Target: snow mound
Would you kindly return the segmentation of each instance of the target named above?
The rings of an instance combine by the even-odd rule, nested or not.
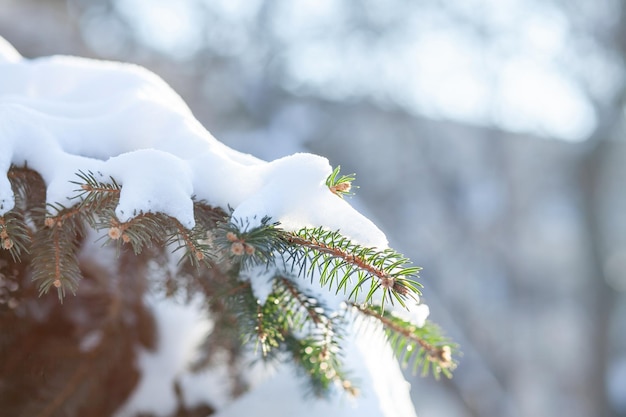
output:
[[[0,62],[6,61],[7,62],[15,62],[23,58],[21,55],[9,42],[7,42],[4,38],[0,37]]]
[[[220,143],[198,122],[182,99],[161,79],[146,69],[134,65],[62,56],[26,59],[0,37],[0,171],[6,174],[12,165],[26,166],[39,172],[47,186],[47,203],[71,207],[78,192],[75,182],[79,172],[91,172],[103,181],[114,178],[122,187],[116,214],[123,222],[141,213],[160,212],[174,217],[187,227],[194,227],[193,198],[224,209],[233,208],[235,217],[248,220],[253,225],[267,215],[288,230],[320,226],[341,233],[360,245],[387,248],[387,238],[372,222],[330,191],[324,181],[333,171],[327,159],[311,154],[299,153],[269,162],[236,151]],[[272,378],[233,403],[218,403],[227,396],[217,388],[208,394],[221,409],[219,416],[258,415],[263,406],[271,408],[274,415],[359,415],[366,417],[415,416],[406,382],[382,334],[366,335],[352,332],[347,342],[354,359],[346,365],[357,370],[364,394],[353,404],[347,404],[344,397],[328,402],[303,400],[292,368],[286,365]],[[210,330],[208,323],[199,323],[197,311],[180,309],[162,303],[155,306],[163,342],[158,352],[141,352],[139,364],[145,374],[140,386],[119,413],[119,417],[143,411],[164,415],[173,407],[175,394],[170,388],[175,378],[188,390],[197,394],[202,386],[218,386],[220,375],[190,375],[185,369],[199,334]],[[7,175],[0,175],[0,216],[11,210],[16,202]],[[252,285],[260,298],[266,297],[268,290],[259,277]],[[410,313],[422,321],[428,314],[427,307],[419,307]],[[341,302],[327,295],[333,306]],[[311,289],[317,290],[317,283],[311,282]]]
[[[0,43],[0,139],[4,150],[0,158],[0,170],[7,172],[11,165],[28,166],[41,174],[47,186],[47,203],[69,206],[75,203],[69,199],[76,194],[76,173],[92,171],[105,181],[111,176],[123,187],[116,213],[123,222],[143,212],[161,212],[176,218],[189,229],[194,225],[192,196],[221,208],[234,207],[234,216],[252,221],[268,216],[290,231],[307,226],[321,226],[341,232],[360,244],[386,248],[387,241],[383,233],[369,220],[328,190],[324,183],[332,169],[327,159],[316,155],[300,153],[269,162],[235,151],[216,140],[195,118],[180,96],[152,72],[135,65],[64,56],[24,59],[3,39]],[[13,208],[14,198],[8,179],[3,176],[0,180],[0,216]]]

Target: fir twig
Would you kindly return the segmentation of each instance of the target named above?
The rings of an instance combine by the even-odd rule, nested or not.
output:
[[[63,300],[67,290],[74,294],[82,276],[76,256],[79,240],[82,236],[82,226],[75,210],[61,210],[57,216],[51,216],[46,218],[44,227],[38,230],[35,236],[33,251],[36,255],[32,258],[33,280],[39,283],[39,295],[47,293],[53,286],[57,289],[59,300]]]
[[[80,187],[74,191],[78,192],[73,198],[79,200],[79,204],[75,208],[85,213],[85,218],[91,226],[97,229],[102,228],[102,224],[98,221],[102,218],[107,218],[111,217],[114,210],[118,203],[121,190],[121,185],[112,177],[109,178],[110,182],[106,182],[98,180],[93,172],[89,171],[86,173],[80,170],[77,175],[81,181],[72,181],[72,183]]]
[[[343,323],[338,323],[340,316],[327,310],[316,298],[301,292],[294,282],[286,277],[278,276],[275,280],[275,302],[282,307],[284,316],[289,320],[290,330],[285,342],[286,346],[295,360],[305,372],[311,381],[314,394],[321,397],[328,392],[332,384],[336,384],[353,396],[358,394],[358,390],[349,380],[342,366],[341,331]],[[296,333],[300,333],[306,329],[306,337],[299,339],[292,335]]]
[[[231,262],[240,266],[245,269],[258,264],[270,265],[274,263],[276,253],[281,251],[284,245],[283,241],[280,238],[282,231],[277,227],[278,223],[272,223],[269,217],[262,218],[259,226],[254,227],[250,227],[250,221],[236,218],[220,222],[217,226],[213,238],[215,246],[222,251],[223,257]]]
[[[24,252],[28,253],[31,242],[31,233],[24,221],[23,216],[18,212],[13,210],[0,217],[0,247],[4,250],[8,250],[14,262],[21,262],[21,257]]]
[[[382,290],[382,306],[388,298],[392,302],[396,301],[405,307],[405,301],[421,294],[420,290],[421,284],[415,280],[420,269],[419,267],[410,266],[410,261],[400,254],[390,249],[380,250],[359,245],[352,242],[338,232],[327,231],[321,228],[305,228],[295,233],[285,232],[281,237],[289,244],[286,250],[289,254],[290,260],[300,267],[299,276],[302,272],[311,274],[316,270],[320,272],[320,278],[322,285],[326,285],[330,288],[334,286],[337,293],[341,291],[348,292],[353,276],[357,279],[348,295],[349,299],[359,301],[359,297],[364,285],[369,281],[370,285],[363,301],[367,303],[371,301],[376,291]]]
[[[263,304],[259,303],[253,293],[250,284],[244,285],[236,286],[225,300],[229,308],[237,319],[238,327],[241,333],[241,337],[244,344],[254,342],[255,350],[260,348],[263,358],[268,358],[274,349],[276,349],[284,340],[284,336],[286,332],[284,317],[279,314],[279,307],[269,297],[267,302]]]
[[[196,267],[202,263],[208,266],[207,260],[214,257],[211,251],[211,247],[209,243],[206,239],[206,233],[201,227],[195,227],[190,230],[184,227],[177,219],[168,216],[175,233],[170,233],[165,245],[172,245],[177,244],[176,248],[171,252],[176,252],[182,249],[184,250],[184,255],[179,262],[186,260]]]
[[[453,357],[459,347],[443,335],[439,327],[428,321],[421,327],[376,306],[366,306],[361,304],[351,303],[352,307],[361,314],[381,323],[386,331],[390,342],[398,358],[403,366],[413,363],[413,372],[416,373],[421,367],[423,376],[429,374],[431,370],[437,379],[442,374],[449,378],[453,377],[451,372],[457,364]]]

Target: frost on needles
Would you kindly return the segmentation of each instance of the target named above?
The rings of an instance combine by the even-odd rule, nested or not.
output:
[[[157,76],[138,66],[68,57],[22,58],[5,43],[0,46],[0,168],[7,174],[0,179],[0,231],[2,283],[13,290],[0,300],[2,347],[12,347],[18,339],[6,325],[26,319],[34,304],[55,292],[64,309],[68,297],[80,298],[86,275],[85,257],[106,255],[118,266],[110,269],[110,282],[98,282],[96,286],[115,288],[107,303],[118,302],[129,283],[122,284],[114,271],[130,267],[139,293],[159,290],[168,297],[200,300],[213,328],[202,342],[196,368],[208,367],[224,349],[232,362],[250,361],[250,352],[268,363],[293,363],[306,389],[314,397],[333,398],[339,391],[355,399],[358,408],[362,389],[370,389],[369,396],[378,396],[379,415],[391,415],[399,409],[388,397],[398,395],[409,406],[408,392],[402,383],[393,395],[384,392],[354,373],[354,333],[382,330],[400,362],[426,374],[450,376],[455,364],[456,345],[443,336],[438,327],[427,320],[428,308],[420,299],[419,268],[388,246],[384,234],[342,197],[352,192],[354,176],[344,176],[320,156],[302,153],[267,162],[224,146],[199,124],[181,98]],[[244,377],[241,390],[229,394],[235,404],[242,392],[255,390],[253,380]],[[368,369],[368,378],[381,377],[372,361],[357,364]],[[80,402],[78,391],[64,400]],[[92,326],[106,326],[96,319]]]

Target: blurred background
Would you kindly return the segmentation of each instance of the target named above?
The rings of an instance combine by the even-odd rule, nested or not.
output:
[[[202,123],[224,144],[269,160],[302,150],[322,154],[346,173],[356,173],[358,189],[351,202],[385,230],[391,245],[423,267],[422,280],[432,317],[461,345],[464,355],[452,381],[436,381],[410,376],[417,415],[456,417],[626,416],[626,149],[624,110],[626,94],[626,1],[618,0],[113,0],[0,0],[0,33],[26,57],[56,54],[72,54],[140,63],[158,73],[182,95]]]

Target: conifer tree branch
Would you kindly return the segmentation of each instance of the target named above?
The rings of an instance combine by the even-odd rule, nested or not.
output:
[[[4,250],[8,250],[14,262],[20,262],[22,253],[28,253],[32,240],[32,233],[25,224],[23,217],[19,212],[13,210],[3,216],[0,216],[0,247]]]
[[[45,226],[37,231],[34,238],[33,253],[37,254],[32,258],[33,274],[33,280],[39,282],[39,295],[46,293],[53,287],[57,288],[58,297],[62,301],[67,289],[74,294],[82,276],[76,257],[76,253],[78,246],[78,241],[82,236],[82,227],[78,219],[73,215],[68,216],[61,214],[56,217],[46,217]]]
[[[290,327],[285,337],[285,345],[297,364],[303,369],[311,382],[314,395],[323,396],[327,394],[333,384],[337,386],[354,396],[358,395],[358,390],[349,380],[344,370],[341,357],[343,352],[340,342],[342,338],[342,330],[345,324],[341,322],[342,316],[335,312],[330,312],[315,298],[301,291],[297,286],[296,282],[279,274],[275,279],[275,300],[282,309],[284,317],[289,318]],[[296,337],[295,334],[300,334],[305,329],[304,336]],[[310,325],[305,327],[306,322]]]
[[[367,306],[362,304],[350,303],[353,308],[361,314],[382,324],[386,331],[398,358],[401,360],[403,367],[412,361],[414,373],[422,366],[422,375],[427,375],[431,368],[437,379],[443,373],[447,378],[452,376],[451,372],[457,364],[452,355],[457,352],[457,345],[441,334],[441,330],[434,324],[427,321],[422,328],[418,326],[376,306]]]
[[[456,347],[432,324],[419,328],[384,309],[385,302],[397,302],[403,306],[420,295],[419,267],[412,266],[407,258],[391,249],[380,249],[358,245],[337,231],[329,231],[322,228],[304,228],[295,232],[282,229],[279,224],[264,216],[260,221],[235,218],[202,202],[194,201],[195,226],[188,230],[178,219],[161,212],[141,213],[122,223],[116,215],[122,186],[112,178],[103,181],[100,174],[79,172],[74,206],[48,205],[57,212],[45,210],[45,198],[37,200],[39,211],[29,208],[27,185],[34,171],[16,168],[12,173],[15,192],[25,202],[0,219],[0,244],[17,259],[32,246],[33,279],[39,283],[40,295],[55,287],[61,300],[67,291],[75,292],[81,275],[76,256],[84,226],[106,231],[106,237],[120,245],[129,243],[136,255],[155,242],[161,247],[173,247],[172,253],[183,249],[190,265],[196,267],[196,272],[187,274],[190,281],[205,294],[208,306],[219,319],[231,324],[235,330],[221,332],[232,344],[239,335],[245,344],[252,341],[265,360],[289,354],[307,376],[316,395],[323,396],[335,385],[353,395],[359,392],[343,368],[342,338],[345,328],[346,310],[334,311],[327,309],[319,295],[311,295],[301,289],[294,278],[318,274],[321,285],[338,293],[342,290],[351,307],[364,317],[377,321],[385,328],[392,346],[404,364],[412,360],[415,368],[421,367],[427,373],[431,366],[436,376],[442,373],[449,376],[456,363],[452,357]],[[276,275],[272,277],[272,289],[266,300],[260,303],[244,273],[257,264],[276,268]],[[340,196],[348,194],[354,176],[340,176],[338,167],[326,182],[330,191]],[[219,267],[220,283],[210,281],[201,265]],[[36,230],[30,239],[25,212]],[[379,299],[381,306],[368,305]]]
[[[250,228],[248,219],[231,218],[218,223],[213,234],[213,242],[217,249],[221,251],[222,255],[226,260],[238,265],[245,269],[252,266],[261,264],[270,265],[275,262],[275,254],[283,251],[284,243],[280,238],[282,232],[278,227],[278,223],[271,223],[271,219],[268,216],[261,219],[260,226]]]
[[[303,293],[299,292],[294,283],[290,280],[282,276],[276,278],[277,282],[287,290],[292,299],[296,301],[301,309],[303,309],[308,317],[316,326],[320,326],[328,321],[328,317],[323,315],[323,310],[315,304],[311,303],[312,297],[306,297]]]
[[[283,232],[281,238],[287,243],[286,250],[291,260],[303,270],[309,274],[316,270],[320,272],[322,285],[336,286],[336,292],[347,290],[352,276],[356,274],[356,283],[347,297],[357,301],[365,283],[370,281],[370,287],[366,294],[364,302],[369,302],[377,290],[382,289],[382,305],[388,298],[391,302],[398,301],[403,307],[407,299],[416,298],[421,294],[419,288],[421,284],[415,280],[420,268],[409,266],[410,261],[398,253],[390,249],[380,250],[361,246],[352,242],[338,232],[333,232],[318,228],[306,228],[296,232]]]

